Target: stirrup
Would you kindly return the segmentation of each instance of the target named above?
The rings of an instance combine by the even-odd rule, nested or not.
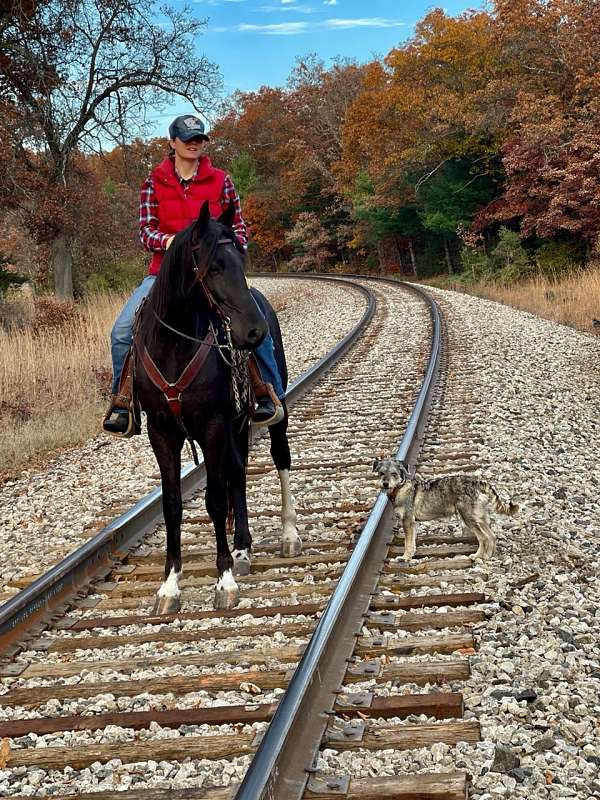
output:
[[[113,396],[102,422],[102,429],[104,433],[120,439],[129,438],[139,432],[135,423],[135,416],[131,407],[128,408],[123,405],[117,405],[117,398]],[[128,425],[125,431],[121,432],[109,430],[105,428],[105,424],[110,418],[114,411],[122,411],[128,413]]]
[[[278,398],[276,403],[274,403],[275,407],[275,413],[268,419],[258,421],[251,418],[251,425],[256,428],[265,427],[269,427],[282,421],[285,416],[285,411],[281,402]]]

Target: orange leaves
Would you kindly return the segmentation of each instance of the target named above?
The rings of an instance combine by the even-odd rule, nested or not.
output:
[[[276,197],[257,194],[250,194],[245,202],[244,211],[244,217],[250,231],[251,240],[258,246],[268,265],[271,265],[272,260],[282,256],[287,248],[284,229],[280,221],[277,217],[279,210]]]
[[[344,126],[343,174],[349,179],[359,170],[365,170],[384,185],[392,186],[403,182],[403,176],[414,171],[421,172],[445,158],[480,157],[485,154],[485,140],[489,135],[489,117],[480,95],[498,66],[498,48],[494,46],[492,17],[484,12],[469,12],[453,18],[438,9],[428,14],[417,26],[414,38],[404,45],[390,51],[383,64],[375,63],[368,68],[363,89],[348,113]]]

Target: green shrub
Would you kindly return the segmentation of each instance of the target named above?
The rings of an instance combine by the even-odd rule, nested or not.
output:
[[[502,226],[499,231],[497,244],[491,253],[490,260],[494,271],[493,278],[505,286],[533,277],[533,265],[529,254],[523,245],[518,233]]]
[[[560,278],[582,266],[584,259],[584,255],[581,250],[581,247],[573,243],[560,241],[548,240],[543,243],[536,251],[534,255],[535,261],[539,271],[546,277],[551,278]]]
[[[142,279],[146,273],[147,267],[147,259],[143,256],[124,260],[112,260],[103,262],[95,266],[91,272],[83,278],[83,294],[92,294],[110,291],[121,292],[131,291]]]
[[[471,248],[465,246],[461,251],[460,256],[462,270],[460,277],[467,282],[474,282],[489,276],[492,270],[492,264],[490,259],[483,250],[479,250]]]
[[[379,269],[379,261],[378,257],[374,254],[370,254],[365,257],[364,263],[364,268],[366,272],[377,272]]]

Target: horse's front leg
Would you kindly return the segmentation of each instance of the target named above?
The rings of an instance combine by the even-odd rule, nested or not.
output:
[[[285,557],[299,556],[302,551],[302,542],[297,530],[297,518],[294,501],[290,485],[290,478],[291,456],[287,437],[288,415],[284,402],[285,418],[279,423],[270,427],[269,431],[271,440],[271,454],[279,475],[281,490],[281,518],[282,528],[281,555]]]
[[[207,511],[213,522],[215,531],[217,551],[217,582],[215,588],[214,605],[215,609],[229,609],[235,607],[239,600],[239,589],[233,575],[233,560],[227,540],[226,522],[228,513],[227,490],[227,466],[229,455],[224,421],[212,421],[202,432],[202,446],[207,474],[207,483],[205,497]]]
[[[180,475],[181,469],[181,450],[183,443],[183,436],[180,431],[174,428],[167,432],[161,431],[149,417],[148,422],[148,432],[151,444],[159,466],[162,481],[163,509],[166,529],[167,543],[165,566],[165,578],[157,593],[153,614],[158,615],[176,613],[181,608],[179,582],[182,572],[181,547],[181,533],[182,505]]]

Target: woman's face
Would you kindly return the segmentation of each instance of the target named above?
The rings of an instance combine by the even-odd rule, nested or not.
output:
[[[180,158],[188,160],[197,160],[203,152],[207,142],[199,136],[185,142],[178,138],[170,140],[170,146]]]

